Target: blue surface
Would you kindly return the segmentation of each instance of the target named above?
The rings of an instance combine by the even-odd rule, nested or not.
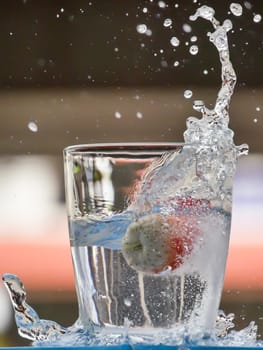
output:
[[[260,346],[253,347],[249,347],[245,346],[244,347],[238,346],[196,346],[180,345],[176,346],[160,345],[144,345],[136,344],[138,345],[133,345],[123,344],[125,345],[93,346],[60,346],[56,347],[48,346],[43,346],[39,347],[35,346],[29,347],[0,347],[1,350],[9,350],[13,349],[16,350],[22,349],[20,350],[42,350],[49,349],[47,350],[55,349],[64,350],[62,349],[69,350],[83,350],[83,348],[90,350],[222,350],[234,350],[238,349],[243,350],[257,350],[261,348]]]

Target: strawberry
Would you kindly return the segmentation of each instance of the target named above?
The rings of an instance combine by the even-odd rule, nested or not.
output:
[[[129,226],[123,238],[122,245],[122,253],[127,263],[135,270],[150,274],[158,274],[166,270],[170,271],[179,268],[183,263],[185,259],[191,252],[193,248],[194,239],[198,234],[198,227],[197,220],[195,216],[179,214],[175,215],[149,214],[140,218]]]

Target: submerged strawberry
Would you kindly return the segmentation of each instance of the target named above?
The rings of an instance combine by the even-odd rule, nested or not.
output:
[[[151,274],[157,274],[167,270],[175,270],[183,264],[184,260],[191,252],[193,248],[193,242],[198,233],[198,226],[196,216],[187,215],[172,215],[166,216],[159,214],[151,214],[143,217],[129,226],[124,236],[122,243],[122,253],[128,264],[133,268],[138,271]]]

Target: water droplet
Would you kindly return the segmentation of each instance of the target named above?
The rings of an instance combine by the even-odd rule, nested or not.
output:
[[[231,11],[233,15],[237,16],[241,16],[243,12],[243,10],[242,6],[238,3],[231,3],[230,6],[230,11]]]
[[[170,41],[171,45],[175,47],[178,47],[180,44],[180,42],[178,38],[174,36],[170,39]]]
[[[124,304],[129,307],[133,304],[132,303],[130,299],[126,298],[124,298]]]
[[[245,0],[244,5],[248,10],[251,10],[252,8],[252,4],[248,1],[246,1]]]
[[[152,30],[151,29],[147,29],[146,34],[147,36],[151,36],[152,34]]]
[[[212,21],[213,17],[214,17],[215,11],[214,9],[208,6],[204,5],[202,7],[198,8],[195,14],[189,17],[190,20],[193,21],[197,20],[198,17],[201,17],[207,20]]]
[[[223,23],[223,27],[227,32],[231,30],[233,27],[232,21],[228,19],[226,19]],[[234,33],[234,31],[231,32]]]
[[[195,55],[198,53],[199,49],[197,45],[192,45],[189,49],[190,54]]]
[[[115,118],[120,119],[122,116],[120,112],[116,111],[115,114]]]
[[[12,36],[13,36],[13,32],[10,32],[9,35]]]
[[[164,27],[170,27],[172,24],[172,19],[170,18],[166,18],[163,23]]]
[[[204,75],[207,75],[208,74],[208,70],[206,68],[203,72]]]
[[[192,36],[190,39],[191,42],[196,42],[197,40],[197,36]]]
[[[173,6],[176,8],[180,7],[179,6],[179,4],[177,3]]]
[[[64,8],[61,8],[60,11],[62,14],[64,12]]]
[[[164,1],[160,1],[159,0],[158,5],[160,8],[165,8],[166,7],[166,3]]]
[[[56,18],[59,18],[60,16],[60,14],[56,14]]]
[[[141,34],[145,34],[147,30],[147,26],[144,24],[138,24],[136,27],[137,32]]]
[[[257,23],[261,22],[262,18],[263,17],[259,14],[255,14],[253,18],[253,20],[256,24]]]
[[[253,120],[254,123],[257,123],[258,121],[257,117],[256,119],[255,117]]]
[[[205,108],[205,106],[204,101],[200,100],[195,100],[193,104],[193,109],[200,112],[201,111]]]
[[[35,123],[37,122],[31,121],[28,123],[28,129],[33,132],[38,132],[38,125]]]
[[[179,61],[175,61],[173,65],[174,65],[174,67],[180,66],[179,65]]]
[[[142,11],[144,12],[142,13],[147,13],[148,11],[148,10],[145,6]]]
[[[136,115],[136,116],[138,119],[142,119],[143,115],[141,112],[137,112]]]
[[[37,61],[37,65],[40,67],[44,67],[46,63],[45,59],[43,58],[39,58]]]
[[[189,33],[192,31],[192,28],[189,24],[185,23],[185,25],[184,23],[182,27],[184,31],[184,32]]]
[[[256,107],[256,111],[259,111],[257,112],[261,111],[261,108],[260,107]]]
[[[191,90],[185,90],[184,93],[184,97],[188,99],[192,97],[193,93]]]

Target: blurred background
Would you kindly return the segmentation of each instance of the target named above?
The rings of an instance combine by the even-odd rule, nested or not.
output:
[[[241,329],[254,319],[259,327],[259,334],[263,334],[263,127],[263,19],[263,2],[259,0],[237,1],[243,8],[243,16],[236,16],[229,11],[231,1],[159,0],[77,0],[73,1],[45,0],[5,0],[1,3],[0,18],[0,192],[0,273],[10,272],[19,275],[26,287],[29,302],[38,312],[41,318],[52,319],[66,326],[70,325],[77,319],[77,308],[68,236],[64,192],[62,150],[66,145],[97,142],[160,141],[183,141],[186,118],[191,115],[198,115],[192,108],[194,100],[204,99],[207,105],[213,106],[220,84],[220,66],[217,53],[205,34],[212,28],[209,23],[202,20],[191,22],[188,16],[194,13],[199,3],[210,5],[216,9],[216,16],[221,21],[229,17],[235,25],[229,35],[232,61],[239,79],[231,104],[231,128],[235,131],[235,144],[249,143],[250,154],[240,159],[234,189],[233,219],[231,241],[221,308],[227,313],[234,312],[236,329]],[[0,283],[0,346],[26,345],[30,343],[18,337],[10,304],[4,286]],[[199,50],[190,49],[195,44]]]

